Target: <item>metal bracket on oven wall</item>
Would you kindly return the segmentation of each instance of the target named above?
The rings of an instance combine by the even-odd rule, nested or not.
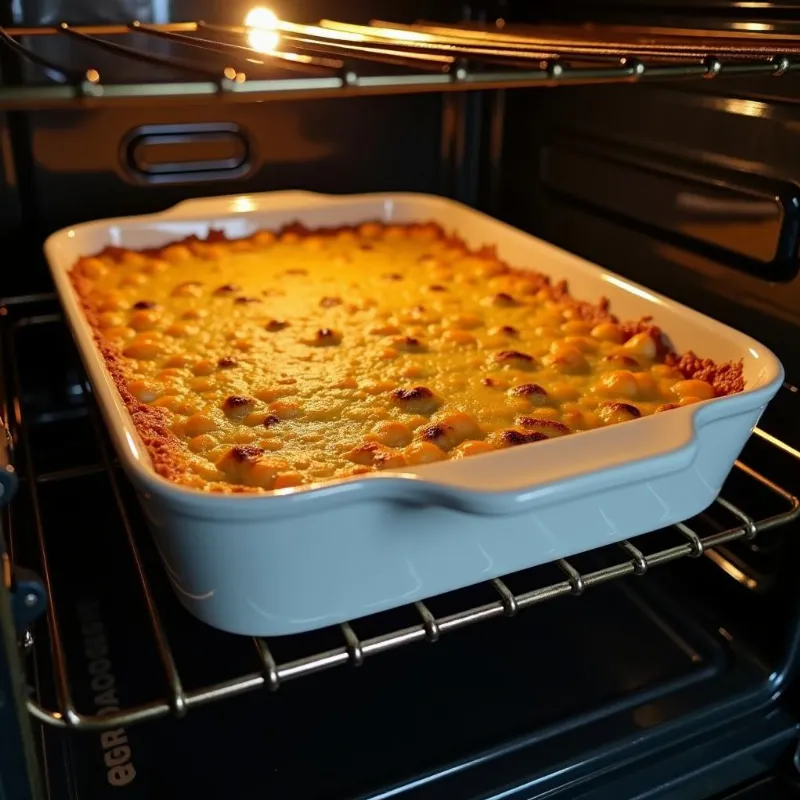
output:
[[[197,183],[241,178],[252,169],[252,146],[249,135],[238,125],[229,122],[144,125],[136,128],[123,137],[120,152],[120,161],[124,174],[136,183],[153,185]]]

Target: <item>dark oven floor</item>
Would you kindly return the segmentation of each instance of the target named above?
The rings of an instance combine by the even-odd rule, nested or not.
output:
[[[4,356],[14,370],[32,458],[10,516],[15,561],[41,569],[35,546],[37,510],[52,572],[53,602],[59,617],[76,711],[89,715],[149,704],[155,709],[170,692],[124,526],[128,520],[185,694],[216,686],[183,720],[172,714],[115,730],[66,732],[43,725],[52,797],[116,797],[124,785],[126,796],[253,796],[253,785],[266,797],[334,799],[388,796],[392,789],[421,797],[447,796],[429,785],[434,777],[447,781],[463,774],[469,796],[486,796],[478,766],[525,751],[527,774],[541,776],[542,790],[558,788],[609,758],[616,744],[673,729],[672,721],[703,713],[713,725],[711,708],[740,703],[739,714],[756,705],[768,670],[762,657],[745,649],[717,620],[685,613],[684,598],[669,595],[683,581],[722,580],[728,590],[744,591],[705,557],[657,569],[653,574],[589,587],[586,598],[560,597],[510,618],[502,617],[384,653],[359,667],[347,664],[267,690],[263,654],[251,639],[216,632],[191,618],[174,600],[128,483],[113,465],[114,478],[101,465],[107,446],[97,428],[71,341],[52,300],[13,310]],[[38,623],[29,665],[37,701],[45,708],[58,708],[47,627]],[[340,629],[269,641],[269,651],[279,664],[342,647]],[[767,546],[733,543],[722,562],[765,582],[774,571]],[[496,600],[487,584],[428,602],[436,618]],[[418,623],[408,608],[353,623],[360,640]],[[560,580],[556,568],[549,566],[508,577],[506,584],[516,594]],[[783,510],[773,493],[750,492],[757,519]],[[582,573],[603,567],[604,552],[569,559]],[[250,691],[226,698],[226,688],[251,675]],[[692,524],[711,532],[731,525],[708,517]],[[775,458],[762,440],[755,443],[755,461]],[[674,543],[666,533],[649,535],[649,548],[663,536],[665,548]]]

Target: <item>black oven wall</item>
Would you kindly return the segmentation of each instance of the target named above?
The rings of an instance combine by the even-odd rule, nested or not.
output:
[[[439,191],[441,98],[430,96],[420,98],[363,98],[226,106],[215,104],[174,108],[142,108],[31,114],[30,122],[35,210],[43,232],[97,217],[150,212],[167,207],[187,197],[288,189],[346,193],[375,190]]]
[[[800,282],[797,259],[800,218],[800,161],[797,156],[800,126],[800,77],[727,80],[722,72],[716,79],[700,82],[643,84],[636,86],[600,86],[508,93],[503,159],[502,214],[514,224],[751,333],[775,349],[784,362],[790,381],[798,381],[798,352],[788,344],[800,319]],[[672,26],[798,33],[798,24],[785,21],[793,12],[754,19],[752,9],[737,10],[734,3],[654,3],[641,1],[608,5],[597,2],[568,5],[572,18],[654,26]],[[540,18],[566,12],[552,4],[535,9]]]
[[[505,163],[517,165],[505,173],[503,214],[513,223],[759,337],[779,353],[791,377],[797,376],[797,352],[787,345],[790,331],[800,322],[800,283],[797,273],[798,194],[797,127],[800,117],[798,80],[790,76],[782,87],[765,86],[781,96],[767,96],[753,80],[747,96],[721,80],[714,93],[675,86],[599,87],[509,96]]]

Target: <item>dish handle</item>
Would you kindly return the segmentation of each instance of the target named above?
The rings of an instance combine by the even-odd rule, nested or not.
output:
[[[455,491],[462,505],[466,494],[480,499],[477,504],[484,513],[510,513],[540,502],[552,502],[575,492],[602,491],[625,482],[638,483],[688,468],[698,455],[700,429],[718,422],[729,429],[715,434],[716,448],[733,461],[749,435],[751,427],[740,419],[720,415],[721,407],[713,402],[702,408],[683,408],[635,421],[487,454],[478,458],[449,461],[432,465],[414,476],[449,493]]]

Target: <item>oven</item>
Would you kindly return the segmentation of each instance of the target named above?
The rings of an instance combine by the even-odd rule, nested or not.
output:
[[[0,5],[0,434],[0,556],[0,798],[102,799],[115,797],[434,798],[632,798],[793,797],[799,792],[800,586],[797,579],[799,494],[800,168],[795,149],[800,129],[800,4],[688,0],[548,3],[296,2],[254,11],[248,5],[120,0],[101,6],[43,1]],[[715,502],[696,518],[599,549],[321,631],[267,639],[229,635],[205,626],[179,607],[132,490],[118,464],[49,280],[41,249],[48,233],[85,220],[163,210],[186,198],[280,190],[422,192],[457,199],[740,329],[768,345],[785,364],[786,382],[758,425]]]

